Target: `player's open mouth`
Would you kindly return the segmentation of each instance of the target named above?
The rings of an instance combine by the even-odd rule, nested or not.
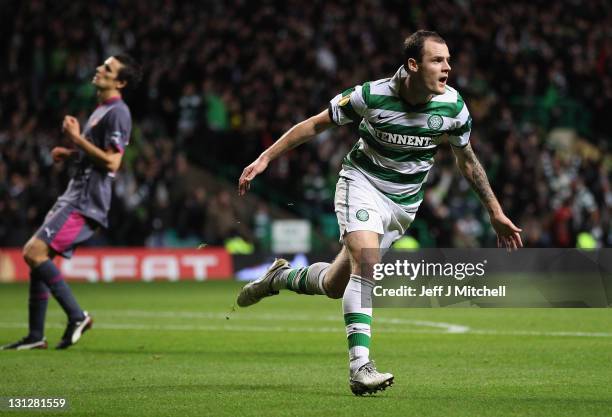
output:
[[[439,81],[439,82],[443,83],[447,83],[446,82],[448,78],[447,76],[444,76],[440,78]]]

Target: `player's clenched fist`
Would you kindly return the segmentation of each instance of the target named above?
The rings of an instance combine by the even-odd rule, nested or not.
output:
[[[241,196],[247,192],[250,187],[250,183],[255,177],[266,169],[268,165],[268,161],[267,158],[260,156],[260,157],[244,169],[242,174],[239,180],[239,186],[238,191]]]
[[[66,115],[63,121],[62,128],[63,131],[69,139],[73,140],[80,136],[80,126],[78,121],[74,116]]]

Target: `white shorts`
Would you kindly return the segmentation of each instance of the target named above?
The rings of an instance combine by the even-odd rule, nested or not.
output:
[[[380,249],[387,249],[397,240],[402,237],[414,219],[416,213],[407,213],[399,206],[375,188],[359,171],[349,168],[343,168],[336,186],[335,199],[335,209],[340,230],[340,243],[343,243],[344,234],[351,232],[361,230],[373,231],[381,235],[380,242]]]

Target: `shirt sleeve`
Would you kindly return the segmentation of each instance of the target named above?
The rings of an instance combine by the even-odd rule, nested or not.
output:
[[[120,108],[115,108],[107,114],[105,123],[104,146],[105,149],[113,148],[122,153],[123,153],[129,142],[131,130],[131,118],[128,112]]]
[[[364,99],[363,90],[363,86],[355,86],[357,87],[350,88],[337,95],[330,101],[328,109],[330,117],[335,124],[340,125],[344,125],[350,123],[359,123],[362,119],[367,109],[367,105]]]
[[[467,108],[467,105],[464,105],[460,113],[456,117],[454,121],[454,126],[452,130],[448,131],[448,136],[449,142],[453,145],[457,147],[465,147],[469,142],[471,132],[472,124],[472,119]]]

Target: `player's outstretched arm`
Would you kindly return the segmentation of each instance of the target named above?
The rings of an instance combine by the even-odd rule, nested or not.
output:
[[[328,110],[325,110],[320,113],[310,118],[295,125],[285,133],[271,146],[260,155],[255,161],[245,168],[239,180],[238,191],[239,195],[243,195],[248,191],[251,181],[259,174],[265,170],[270,162],[287,151],[307,141],[317,134],[334,126],[335,126],[329,116]]]
[[[62,129],[68,138],[85,152],[94,162],[98,166],[111,172],[117,172],[120,166],[122,158],[122,153],[114,149],[104,150],[98,147],[80,135],[80,126],[78,121],[75,117],[66,115],[62,125]]]
[[[520,235],[521,229],[514,225],[511,220],[506,217],[499,203],[492,190],[485,171],[476,156],[469,142],[465,147],[461,147],[451,146],[455,155],[458,167],[463,176],[467,179],[473,189],[478,195],[481,201],[489,213],[491,223],[497,234],[497,239],[498,247],[505,247],[509,250],[514,250],[523,246]]]

